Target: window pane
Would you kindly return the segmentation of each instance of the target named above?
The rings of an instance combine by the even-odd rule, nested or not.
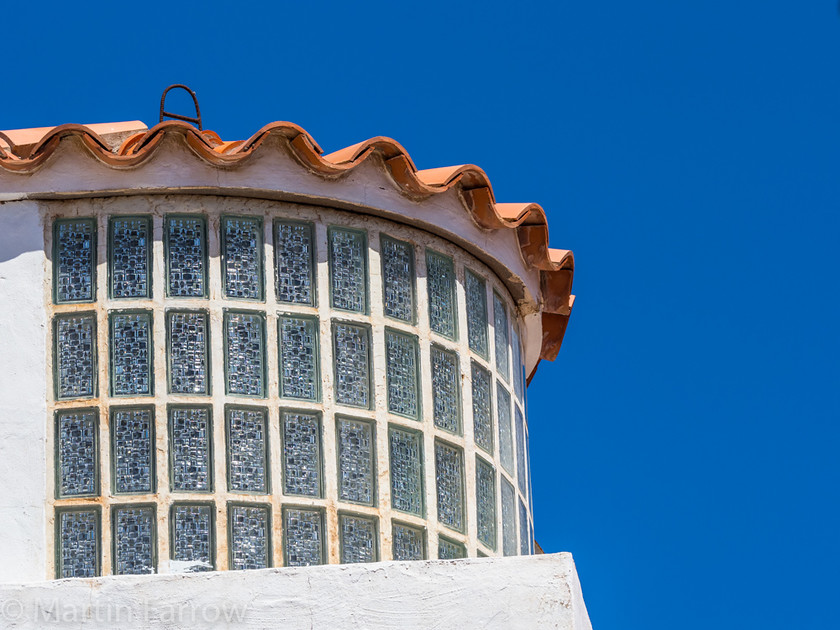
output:
[[[234,505],[229,505],[230,569],[236,570],[262,569],[271,566],[271,559],[270,532],[271,526],[270,511],[267,506]]]
[[[319,510],[313,510],[290,508],[285,508],[284,513],[285,566],[306,566],[324,564],[324,532],[323,513]]]
[[[373,427],[370,422],[345,418],[339,418],[337,422],[339,471],[339,498],[346,501],[368,505],[373,505],[375,491],[374,486],[374,450]]]
[[[392,527],[393,541],[393,560],[400,561],[421,560],[425,559],[425,536],[422,529],[408,526],[403,524],[393,523]]]
[[[349,515],[339,515],[339,526],[341,538],[341,563],[346,564],[354,563],[373,562],[377,560],[377,531],[375,519]]]
[[[318,350],[318,322],[317,318],[281,316],[279,320],[280,393],[282,397],[306,400],[318,400],[320,396],[320,380]]]
[[[454,265],[452,259],[428,249],[426,254],[427,270],[427,279],[430,323],[432,331],[451,339],[455,339],[457,331],[456,324],[457,308],[456,301]]]
[[[438,559],[458,559],[466,557],[466,549],[463,544],[452,541],[443,537],[439,537],[438,554]]]
[[[180,394],[210,394],[210,388],[208,361],[208,349],[209,327],[207,312],[196,311],[192,312],[167,312],[168,321],[167,332],[170,393]]]
[[[57,543],[58,547],[57,558],[58,562],[56,578],[89,577],[99,576],[100,540],[100,524],[99,513],[96,509],[61,510],[57,515]]]
[[[419,415],[420,409],[419,386],[419,352],[417,338],[413,336],[386,329],[385,334],[388,398],[388,409],[392,413],[416,419]]]
[[[367,246],[365,233],[360,231],[337,228],[329,228],[330,252],[331,305],[337,309],[356,312],[367,312]]]
[[[207,293],[206,251],[206,221],[200,217],[167,217],[165,230],[168,280],[167,285],[167,295],[175,297],[205,297]]]
[[[528,519],[526,509],[524,504],[520,498],[518,502],[519,508],[520,541],[520,555],[529,555],[530,551]]]
[[[476,467],[477,535],[478,539],[491,549],[495,549],[496,545],[496,474],[494,468],[479,458],[476,458]]]
[[[83,302],[93,302],[95,297],[96,225],[93,219],[56,220],[54,230],[54,290],[56,303]]]
[[[516,396],[520,402],[524,402],[524,380],[521,345],[520,338],[516,326],[512,326],[512,341],[513,367],[512,365],[513,373],[514,391]]]
[[[314,277],[313,273],[314,245],[312,226],[304,223],[277,221],[274,226],[274,237],[276,276],[276,292],[278,302],[309,305],[314,306]]]
[[[391,481],[391,500],[393,509],[422,516],[424,504],[423,499],[423,475],[422,434],[398,429],[393,427],[389,430]]]
[[[436,442],[435,449],[438,520],[443,524],[457,531],[463,531],[465,527],[464,511],[463,454],[459,448]]]
[[[469,348],[486,359],[488,355],[488,342],[487,293],[485,281],[466,269],[465,276],[466,307]]]
[[[110,226],[111,248],[109,260],[110,266],[111,298],[151,298],[151,247],[152,235],[150,218],[144,217],[130,217],[120,218],[116,217],[111,220]]]
[[[500,462],[506,471],[513,475],[514,471],[513,437],[511,423],[511,403],[510,394],[497,382],[497,403],[500,449]]]
[[[154,418],[152,409],[111,409],[111,430],[113,445],[113,492],[118,493],[150,493],[155,491],[155,473]]]
[[[228,467],[229,487],[230,491],[268,493],[267,413],[260,409],[245,409],[233,408],[227,410]]]
[[[258,397],[265,397],[265,351],[265,321],[262,313],[228,312],[224,315],[225,327],[226,379],[227,393]]]
[[[509,556],[516,555],[517,551],[517,542],[515,492],[513,487],[503,475],[501,481],[502,532],[503,542],[503,552],[504,556]]]
[[[292,412],[282,412],[284,493],[288,495],[298,495],[316,497],[322,497],[321,470],[322,470],[320,417],[315,413]]]
[[[171,553],[172,560],[179,564],[180,572],[200,572],[214,570],[214,549],[213,530],[214,507],[209,505],[176,504],[172,506],[170,521],[172,534]]]
[[[156,572],[155,560],[156,548],[156,539],[155,532],[156,526],[155,509],[151,507],[127,507],[119,508],[115,507],[113,518],[114,564],[114,574],[119,575],[152,574]]]
[[[372,402],[370,376],[370,330],[364,326],[335,321],[333,325],[333,335],[335,378],[335,397],[337,403],[357,407],[369,408]]]
[[[503,302],[496,293],[494,296],[494,330],[496,363],[497,369],[502,377],[508,382],[510,378],[510,365],[508,351],[509,342],[508,331],[508,318],[506,308]]]
[[[435,426],[455,434],[461,434],[460,370],[457,354],[433,345],[430,352],[432,367],[433,417]]]
[[[212,464],[212,431],[209,408],[188,408],[174,407],[169,410],[171,459],[172,463],[172,490],[177,491],[185,491],[206,492],[212,490],[213,469]]]
[[[520,490],[524,497],[528,495],[527,487],[528,477],[526,457],[524,420],[519,407],[515,406],[516,444],[517,476],[517,481]]]
[[[148,395],[153,394],[152,359],[152,315],[146,312],[124,313],[111,313],[110,321],[111,335],[110,343],[111,357],[111,391],[113,396],[125,396]]]
[[[99,494],[98,473],[98,459],[97,412],[90,410],[60,412],[56,417],[57,427],[58,484],[57,493],[59,497],[94,495]]]
[[[474,425],[474,437],[476,444],[493,456],[494,444],[494,437],[492,417],[492,378],[489,372],[473,362],[471,366],[472,396],[473,419]]]
[[[383,281],[383,304],[385,316],[408,322],[413,322],[415,311],[414,284],[415,280],[413,247],[408,243],[389,238],[384,235],[380,238]]]
[[[57,376],[56,395],[58,399],[65,399],[91,397],[96,395],[97,354],[96,349],[96,323],[95,316],[91,314],[83,315],[68,315],[56,317],[55,323],[56,365]]]
[[[263,281],[262,277],[263,261],[263,237],[262,222],[259,218],[243,217],[225,217],[222,221],[222,249],[224,272],[225,295],[230,298],[261,300],[263,296]]]

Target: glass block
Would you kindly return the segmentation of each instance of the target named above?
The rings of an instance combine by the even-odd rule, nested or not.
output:
[[[56,417],[57,442],[56,449],[58,460],[56,467],[57,477],[57,496],[62,497],[95,495],[99,493],[98,458],[97,412],[92,410],[76,410],[59,413]]]
[[[291,412],[282,412],[283,456],[283,475],[284,485],[283,492],[288,495],[322,497],[322,456],[320,418],[317,413]]]
[[[522,359],[522,352],[520,338],[516,326],[512,326],[512,339],[511,343],[512,347],[513,363],[513,373],[514,393],[520,402],[524,402],[524,377]]]
[[[337,309],[356,312],[367,312],[367,246],[365,233],[361,231],[333,227],[329,229],[331,296],[331,306]]]
[[[225,360],[227,393],[256,397],[265,397],[265,323],[264,316],[259,313],[235,312],[226,312],[224,318],[226,362]]]
[[[461,434],[461,410],[460,383],[461,377],[458,358],[457,354],[432,345],[430,351],[432,370],[433,418],[435,426],[455,434]]]
[[[386,329],[385,334],[387,386],[388,396],[388,409],[391,413],[417,419],[420,411],[419,376],[419,351],[417,338],[413,336]]]
[[[95,300],[96,223],[93,219],[72,219],[55,221],[54,232],[54,294],[56,303],[91,302]]]
[[[437,493],[437,506],[439,522],[457,531],[465,530],[464,505],[464,477],[463,454],[461,449],[439,442],[435,442],[435,465]]]
[[[494,436],[492,416],[492,377],[488,371],[473,362],[471,366],[472,400],[474,434],[475,444],[493,456],[494,446]]]
[[[370,330],[367,326],[355,325],[338,321],[333,321],[333,336],[335,379],[334,393],[337,403],[357,407],[370,408],[372,403],[370,352]]]
[[[450,560],[466,558],[466,549],[463,544],[450,540],[444,537],[439,537],[438,550],[438,558],[441,559]]]
[[[529,533],[529,555],[534,555],[535,551],[534,548],[534,544],[535,538],[534,533],[533,522],[529,521],[528,525]]]
[[[57,316],[55,321],[56,391],[56,397],[61,400],[77,398],[96,396],[97,382],[96,320],[93,314]]]
[[[98,576],[100,572],[100,519],[98,509],[74,509],[57,511],[57,578],[90,577]]]
[[[212,462],[212,428],[209,407],[171,407],[169,413],[170,447],[172,472],[171,483],[173,491],[196,492],[207,492],[212,490],[213,469]]]
[[[453,262],[451,258],[430,250],[426,251],[428,299],[429,303],[429,314],[431,330],[447,338],[455,339],[457,332],[457,317],[456,282]]]
[[[156,552],[156,524],[155,509],[150,506],[138,506],[134,507],[113,507],[113,553],[114,575],[125,575],[151,574],[156,572],[155,560]]]
[[[279,322],[280,396],[287,398],[316,401],[320,399],[320,384],[318,330],[318,318],[287,316],[280,316]]]
[[[202,311],[173,311],[167,313],[167,334],[169,381],[170,392],[178,394],[194,394],[205,395],[210,393],[209,365],[208,360],[209,321],[208,314]]]
[[[511,423],[511,401],[510,394],[497,382],[497,404],[500,450],[500,462],[506,471],[513,475],[514,469],[513,433]]]
[[[270,539],[271,523],[270,510],[268,506],[245,505],[231,504],[229,508],[229,539],[230,570],[239,570],[262,569],[271,566],[271,550]]]
[[[483,357],[488,357],[488,327],[487,304],[487,292],[485,280],[466,269],[465,276],[466,310],[469,348]]]
[[[494,331],[496,364],[497,370],[506,382],[510,380],[510,364],[508,352],[509,340],[507,311],[504,303],[498,295],[494,293]]]
[[[268,471],[267,416],[266,411],[261,409],[231,408],[226,411],[227,420],[228,464],[229,487],[230,491],[265,493],[269,491]]]
[[[375,446],[372,423],[367,421],[344,418],[337,418],[338,449],[339,499],[346,501],[368,505],[373,505],[375,491],[374,484],[374,468]]]
[[[530,551],[528,518],[524,502],[520,498],[518,502],[519,510],[520,538],[520,555],[529,555]]]
[[[401,524],[395,522],[392,525],[392,538],[393,560],[398,561],[404,561],[421,560],[425,559],[425,533],[421,528],[417,528]]]
[[[155,461],[154,418],[153,410],[148,408],[115,408],[111,410],[112,461],[113,473],[112,491],[116,493],[152,493],[155,489]]]
[[[413,323],[415,318],[415,279],[413,246],[408,243],[389,238],[383,235],[380,239],[383,283],[383,302],[384,314],[389,317],[407,322]]]
[[[259,300],[263,299],[263,232],[261,219],[252,217],[223,217],[221,230],[222,238],[223,274],[225,293],[227,298]]]
[[[110,223],[110,294],[113,299],[136,298],[151,298],[152,264],[151,254],[152,234],[151,220],[147,217],[113,217]]]
[[[152,315],[147,312],[117,312],[110,315],[111,392],[113,396],[127,396],[150,395],[153,391],[152,354]]]
[[[496,474],[493,467],[480,458],[476,458],[476,507],[477,535],[478,539],[491,549],[495,549],[496,545]]]
[[[389,433],[390,470],[391,484],[391,500],[393,509],[422,516],[424,511],[422,434],[391,427]]]
[[[214,511],[213,505],[193,504],[174,504],[171,509],[170,523],[172,540],[171,545],[171,559],[180,564],[181,572],[199,572],[214,570],[214,529],[213,525]]]
[[[323,512],[319,510],[291,508],[286,508],[283,513],[285,556],[285,566],[304,566],[319,565],[324,563],[325,550],[324,545],[324,523]]]
[[[377,560],[377,533],[376,520],[372,518],[367,518],[353,515],[339,514],[341,563],[346,564],[356,563],[373,562]]]
[[[528,495],[527,486],[528,478],[525,443],[525,431],[523,415],[518,406],[515,405],[516,448],[517,472],[517,478],[518,486],[524,497]]]
[[[515,489],[503,475],[501,481],[502,534],[503,550],[504,556],[509,556],[516,555],[517,551],[516,505]]]
[[[206,244],[206,223],[203,217],[171,216],[166,219],[165,233],[167,257],[167,295],[174,297],[205,297],[207,293]]]
[[[314,251],[313,230],[311,224],[278,220],[274,225],[274,241],[276,276],[276,294],[279,302],[314,306],[314,287],[315,283],[313,271]]]

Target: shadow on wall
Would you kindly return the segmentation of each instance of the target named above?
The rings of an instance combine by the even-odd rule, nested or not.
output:
[[[10,261],[28,252],[44,252],[44,236],[40,213],[36,205],[32,202],[0,202],[0,264]]]

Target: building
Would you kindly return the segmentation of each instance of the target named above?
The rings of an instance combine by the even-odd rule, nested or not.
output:
[[[534,554],[525,387],[541,359],[555,359],[572,309],[573,255],[548,248],[546,215],[538,205],[496,203],[487,176],[474,165],[418,171],[402,146],[381,136],[326,156],[304,129],[289,123],[268,124],[247,141],[226,141],[198,126],[171,120],[149,129],[137,122],[0,132],[0,351],[6,367],[0,383],[0,479],[7,490],[0,506],[0,580],[26,601],[37,589],[24,583],[63,578],[148,574],[142,588],[196,588],[164,574],[387,561],[526,556]],[[453,572],[505,571],[513,560],[444,564]],[[262,573],[210,576],[219,585],[290,578]],[[542,560],[540,567],[563,566],[571,594],[577,579],[569,557]],[[51,582],[68,593],[91,581]]]

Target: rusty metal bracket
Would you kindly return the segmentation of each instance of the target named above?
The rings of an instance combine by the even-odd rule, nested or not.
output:
[[[163,122],[164,117],[190,122],[197,124],[199,131],[202,131],[202,121],[198,101],[195,92],[184,84],[174,84],[167,87],[164,91],[161,98],[159,122]],[[196,116],[192,117],[173,113],[165,111],[165,103],[166,97],[169,91],[176,88],[180,88],[188,92],[192,98],[194,104]]]

